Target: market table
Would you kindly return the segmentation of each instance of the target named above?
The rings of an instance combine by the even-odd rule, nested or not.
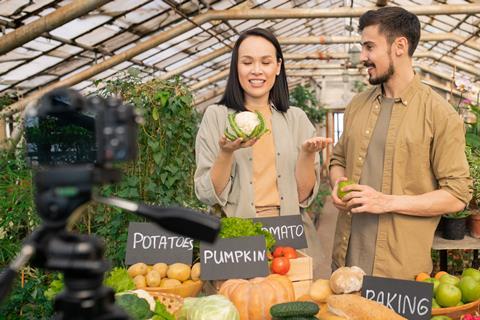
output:
[[[459,249],[465,250],[469,249],[473,250],[473,255],[472,268],[479,268],[480,262],[478,252],[480,248],[480,240],[472,237],[466,234],[463,240],[448,240],[443,238],[437,233],[434,238],[432,249],[440,251],[440,264],[441,270],[448,272],[448,265],[447,254],[448,250]]]

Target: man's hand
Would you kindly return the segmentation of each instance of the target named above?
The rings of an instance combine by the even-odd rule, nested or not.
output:
[[[348,178],[344,177],[340,177],[340,178],[336,180],[335,184],[331,193],[331,195],[333,202],[334,206],[338,209],[344,211],[348,210],[347,209],[346,203],[341,200],[337,195],[338,191],[338,186],[339,182],[348,180]]]
[[[222,151],[226,153],[232,153],[237,150],[241,148],[245,148],[250,147],[254,145],[258,139],[251,139],[247,141],[243,142],[244,141],[240,138],[235,139],[237,140],[231,141],[224,136],[222,136],[219,141],[219,145]]]
[[[308,139],[303,142],[301,148],[302,152],[309,154],[318,152],[324,149],[327,145],[332,143],[332,139],[331,138],[319,137],[314,137],[309,139]]]
[[[343,190],[348,192],[342,199],[346,206],[348,210],[352,213],[366,213],[381,214],[386,213],[391,211],[391,205],[392,197],[377,191],[369,186],[365,185],[353,184],[355,185],[349,185],[344,187]]]

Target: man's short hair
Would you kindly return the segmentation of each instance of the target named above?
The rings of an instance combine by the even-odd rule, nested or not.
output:
[[[420,23],[418,17],[414,14],[400,7],[385,7],[375,10],[369,10],[362,15],[359,20],[359,32],[363,31],[367,26],[379,25],[379,32],[385,35],[389,44],[392,44],[395,39],[402,36],[408,40],[408,53],[410,57],[412,57],[420,38]]]

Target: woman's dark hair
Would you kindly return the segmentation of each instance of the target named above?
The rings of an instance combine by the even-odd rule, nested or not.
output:
[[[246,111],[244,100],[244,91],[240,84],[238,77],[238,53],[241,43],[247,38],[251,36],[258,36],[263,38],[270,42],[276,49],[276,57],[277,61],[281,61],[281,66],[280,73],[276,78],[269,95],[269,102],[273,104],[277,110],[285,112],[289,109],[289,98],[287,78],[286,76],[284,60],[280,45],[274,34],[265,29],[259,28],[255,28],[246,31],[241,34],[235,44],[232,53],[230,67],[230,71],[225,91],[219,103],[238,111]]]
[[[379,25],[379,32],[385,35],[390,46],[396,38],[401,36],[407,38],[408,42],[408,53],[410,57],[412,57],[420,39],[420,23],[418,17],[414,14],[400,7],[384,7],[377,10],[369,10],[362,15],[359,20],[359,31],[361,32],[365,28],[374,25]]]

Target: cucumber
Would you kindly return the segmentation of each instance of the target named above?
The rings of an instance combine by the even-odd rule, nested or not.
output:
[[[273,305],[270,309],[270,313],[272,317],[280,318],[293,317],[297,318],[302,317],[309,319],[318,313],[320,309],[316,303],[305,301],[299,301],[293,302],[284,303]]]
[[[228,116],[228,120],[231,127],[234,131],[236,136],[241,137],[239,138],[244,138],[246,137],[242,130],[240,129],[236,123],[235,118],[235,114],[231,113]]]

